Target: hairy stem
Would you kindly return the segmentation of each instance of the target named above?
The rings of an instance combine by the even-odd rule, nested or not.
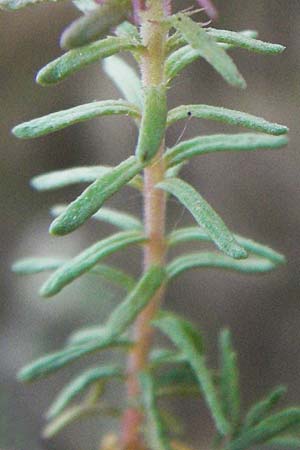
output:
[[[151,326],[151,321],[163,299],[165,289],[161,288],[148,306],[138,317],[134,326],[133,334],[135,345],[128,356],[127,375],[127,395],[129,406],[124,414],[122,425],[121,450],[145,450],[146,446],[140,434],[141,427],[143,422],[143,416],[137,405],[137,400],[140,390],[138,377],[139,373],[147,366],[149,353],[151,348],[154,330]],[[144,271],[154,264],[165,265],[165,220],[166,198],[162,190],[155,189],[155,185],[164,178],[165,169],[163,160],[161,156],[164,151],[164,141],[152,165],[147,167],[144,172],[144,225],[146,234],[149,238],[148,243],[144,247]],[[163,79],[163,69],[165,57],[164,50],[166,34],[162,20],[167,12],[162,0],[152,0],[147,10],[140,13],[142,23],[141,32],[147,50],[142,59],[140,68],[142,75],[143,86],[153,86],[161,84]]]

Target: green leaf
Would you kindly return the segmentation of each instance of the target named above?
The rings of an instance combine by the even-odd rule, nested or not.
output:
[[[232,45],[235,47],[239,47],[251,51],[264,54],[278,54],[282,53],[285,49],[285,47],[281,45],[261,41],[253,38],[241,33],[232,31],[210,28],[207,29],[207,33],[219,42]]]
[[[275,447],[279,447],[280,449],[281,450],[284,448],[295,449],[299,450],[300,446],[300,439],[299,437],[286,435],[287,436],[280,436],[267,442],[267,444]]]
[[[289,142],[286,136],[271,136],[253,133],[240,133],[238,134],[221,134],[197,137],[189,140],[183,141],[167,151],[165,157],[169,166],[175,165],[192,157],[214,152],[231,151],[253,151],[261,149],[270,150],[281,148]]]
[[[45,258],[34,257],[30,258],[26,258],[18,261],[12,266],[12,270],[16,273],[20,275],[27,275],[40,273],[42,272],[55,270],[59,268],[66,263],[66,260],[55,258]],[[98,264],[92,268],[89,272],[91,274],[97,275],[108,281],[121,287],[128,291],[129,291],[133,288],[135,284],[135,280],[128,274],[121,270],[114,267],[103,264]]]
[[[50,228],[50,233],[54,235],[65,235],[75,230],[100,209],[104,202],[136,176],[142,169],[144,167],[140,162],[139,164],[133,155],[105,174],[101,176],[93,183],[76,199],[69,205],[65,212],[53,221]]]
[[[27,6],[31,6],[40,3],[44,3],[49,2],[53,3],[61,1],[62,0],[0,0],[0,9],[11,10],[16,10]]]
[[[123,212],[110,208],[103,207],[91,217],[99,221],[106,222],[119,228],[123,230],[142,230],[143,226],[140,220],[134,216],[130,214]],[[67,207],[66,205],[57,205],[50,209],[53,216],[58,216],[66,211]]]
[[[141,109],[143,108],[142,88],[140,79],[138,77],[134,69],[127,64],[123,59],[115,55],[104,60],[103,63],[104,70],[109,77],[114,83],[118,89],[123,95],[126,100]]]
[[[284,264],[286,261],[284,255],[280,254],[269,247],[256,242],[250,239],[234,234],[234,236],[238,243],[248,251],[258,256],[268,259],[275,264]],[[169,246],[174,246],[179,244],[192,241],[209,242],[212,240],[207,233],[203,230],[198,227],[185,227],[174,231],[169,234],[167,241]]]
[[[279,386],[271,392],[266,398],[253,405],[250,409],[246,416],[244,424],[244,429],[252,428],[254,426],[260,423],[271,411],[278,403],[285,394],[287,390],[285,386]]]
[[[186,270],[197,268],[218,268],[237,271],[238,272],[249,274],[264,273],[275,269],[276,265],[271,261],[264,259],[249,257],[245,260],[235,260],[224,255],[211,252],[203,252],[197,253],[186,254],[176,258],[172,262],[168,264],[167,269],[168,277],[173,278],[179,275]]]
[[[167,105],[166,90],[165,86],[150,86],[144,88],[143,111],[142,118],[136,150],[136,155],[139,161],[144,162],[150,161],[158,152],[165,133],[167,113]]]
[[[135,319],[138,315],[152,299],[159,288],[163,285],[166,280],[166,273],[163,268],[156,266],[151,266],[138,282],[133,290],[129,293],[125,299],[111,314],[105,328],[111,339],[121,335]]]
[[[186,361],[186,359],[185,355],[177,351],[161,348],[155,348],[157,349],[153,349],[150,353],[150,367],[152,368],[156,368],[166,364],[175,364],[180,363]]]
[[[192,371],[190,366],[185,365],[180,367],[175,367],[171,369],[166,372],[160,373],[155,382],[155,391],[157,396],[188,395],[195,395],[199,394],[199,385],[197,379]]]
[[[171,22],[174,27],[180,32],[193,49],[197,50],[202,57],[218,71],[223,78],[230,84],[236,87],[243,88],[247,87],[245,81],[230,57],[217,43],[214,38],[210,36],[200,25],[196,23],[187,16],[181,13],[172,17]]]
[[[61,37],[60,44],[62,48],[69,49],[79,47],[106,36],[111,28],[115,27],[120,23],[125,20],[131,11],[131,5],[130,0],[111,0],[108,2],[102,3],[101,5],[77,19],[66,28]]]
[[[145,372],[141,373],[139,378],[140,380],[143,403],[147,421],[146,435],[149,442],[150,448],[157,450],[171,450],[171,446],[164,427],[163,421],[160,415],[156,402],[153,380],[149,374]]]
[[[157,319],[154,320],[154,325],[170,338],[173,343],[186,355],[188,361],[195,373],[201,390],[215,422],[217,428],[222,435],[227,435],[229,431],[229,425],[222,410],[222,406],[217,394],[213,381],[211,373],[206,366],[201,335],[194,329],[190,323],[170,313],[163,312],[159,314]]]
[[[130,39],[111,36],[105,39],[69,51],[48,64],[38,72],[36,79],[38,83],[45,86],[57,83],[65,79],[74,73],[90,64],[119,52],[124,51],[141,48],[140,44],[136,43]]]
[[[90,404],[85,404],[76,406],[70,408],[65,411],[59,416],[48,424],[44,429],[42,435],[44,439],[48,439],[53,437],[57,434],[63,429],[72,423],[76,422],[84,418],[93,416],[104,415],[112,417],[118,417],[120,413],[119,409],[112,407],[104,405]]]
[[[34,138],[52,133],[77,123],[98,117],[108,115],[121,115],[121,114],[137,118],[140,114],[138,109],[133,105],[121,100],[109,100],[105,101],[93,102],[50,114],[21,124],[13,128],[13,133],[19,138],[27,139],[30,138]]]
[[[40,295],[47,297],[53,296],[62,290],[66,286],[83,274],[93,268],[99,261],[105,257],[130,245],[144,242],[145,238],[140,232],[121,232],[100,241],[94,244],[90,247],[86,249],[74,258],[66,263],[53,273],[40,290]]]
[[[81,167],[77,167],[59,170],[36,176],[31,181],[31,186],[40,191],[44,191],[56,189],[79,183],[90,183],[96,181],[98,178],[112,170],[112,167],[102,166],[85,166]],[[141,191],[143,185],[143,181],[140,175],[136,175],[133,179],[128,182],[129,185]]]
[[[218,121],[233,125],[241,126],[270,134],[279,135],[287,133],[288,129],[287,127],[276,123],[269,122],[262,118],[242,112],[224,108],[207,105],[182,105],[169,111],[167,122],[169,126],[176,121],[193,117],[194,118]]]
[[[282,433],[288,430],[292,427],[300,424],[300,408],[290,408],[282,411],[267,418],[254,427],[246,430],[237,438],[232,441],[226,448],[226,450],[245,450],[252,446],[265,443],[271,439],[276,437]]]
[[[18,377],[21,381],[29,382],[47,376],[84,356],[93,352],[116,347],[128,347],[128,340],[112,338],[108,336],[104,329],[103,332],[102,337],[97,339],[92,340],[81,345],[67,347],[60,351],[48,354],[38,359],[26,366],[19,372]]]
[[[68,346],[76,347],[84,345],[92,342],[93,341],[104,341],[106,331],[104,326],[92,326],[94,327],[89,327],[78,330],[72,333],[69,337],[67,341]],[[119,338],[118,342],[122,342],[122,345],[126,347],[131,347],[133,344],[133,342],[125,338]]]
[[[59,394],[52,404],[46,416],[48,420],[57,417],[74,399],[78,395],[86,390],[90,386],[98,381],[103,380],[109,380],[112,378],[119,378],[123,376],[123,371],[121,367],[114,365],[107,365],[109,366],[104,366],[92,368],[87,370],[78,376],[69,383],[67,385]]]
[[[20,275],[27,275],[39,273],[41,272],[54,270],[61,266],[61,265],[65,263],[65,260],[59,258],[37,257],[28,258],[22,259],[14,263],[12,267],[12,271]]]
[[[248,253],[237,243],[234,237],[223,221],[207,202],[201,196],[194,188],[187,183],[177,178],[168,178],[158,184],[157,187],[165,191],[170,193],[178,199],[191,213],[199,225],[205,229],[220,250],[230,256],[237,259],[246,258]]]
[[[237,357],[235,352],[234,352],[231,340],[231,335],[229,330],[224,330],[220,333],[219,344],[221,360],[220,377],[221,400],[222,398],[223,409],[225,414],[232,426],[233,430],[235,430],[239,424],[240,418],[240,398],[239,375],[239,371],[237,365]]]
[[[98,8],[97,2],[96,4],[94,1],[95,0],[72,0],[72,2],[81,12],[86,13],[90,12]]]

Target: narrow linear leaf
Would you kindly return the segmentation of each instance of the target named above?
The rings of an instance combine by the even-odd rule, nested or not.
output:
[[[219,42],[232,45],[235,47],[239,47],[251,51],[264,54],[279,54],[286,50],[284,46],[277,44],[270,43],[255,39],[244,34],[232,31],[211,28],[207,29],[207,33]]]
[[[18,125],[12,129],[15,136],[23,139],[34,138],[49,134],[57,131],[77,123],[89,120],[97,117],[109,115],[127,115],[136,118],[140,115],[139,110],[133,105],[121,100],[110,100],[106,101],[93,102],[50,114]]]
[[[181,363],[186,361],[186,359],[185,355],[181,352],[176,351],[168,349],[160,348],[162,349],[158,348],[157,349],[153,349],[150,353],[150,368],[156,368],[166,364],[174,364]]]
[[[140,220],[134,216],[130,214],[123,212],[110,208],[103,207],[91,217],[97,221],[101,221],[109,223],[123,230],[142,230],[143,226]],[[67,208],[67,205],[55,205],[51,210],[51,214],[56,217],[65,212]]]
[[[229,256],[238,259],[245,258],[247,257],[247,253],[237,242],[232,234],[228,229],[224,222],[212,208],[194,188],[187,183],[177,178],[168,178],[156,186],[159,188],[170,193],[178,199],[190,212],[200,226],[204,228],[216,245],[221,250]]]
[[[144,89],[144,95],[143,104],[144,104],[141,124],[139,134],[136,150],[136,155],[138,160],[144,163],[149,161],[158,153],[165,132],[167,113],[167,105],[166,90],[165,86],[149,86]]]
[[[20,275],[25,275],[36,274],[41,272],[54,270],[61,266],[61,265],[65,263],[65,260],[59,258],[35,257],[22,259],[13,264],[12,271]]]
[[[102,166],[85,166],[81,167],[77,167],[59,170],[36,176],[31,181],[31,186],[38,191],[46,191],[61,188],[79,183],[90,183],[96,181],[98,178],[112,170],[112,167]],[[142,191],[143,181],[140,175],[137,175],[127,183],[128,185]]]
[[[127,64],[123,59],[115,55],[103,60],[103,66],[106,73],[116,86],[123,95],[126,100],[141,109],[143,108],[142,88],[140,79],[138,77],[134,69]]]
[[[222,411],[222,406],[217,394],[213,381],[212,376],[206,365],[203,351],[202,336],[194,329],[190,323],[182,319],[171,313],[164,312],[159,314],[157,319],[154,320],[153,324],[169,337],[174,344],[186,355],[188,361],[195,373],[201,390],[215,422],[217,428],[222,435],[227,435],[229,431],[229,425]]]
[[[146,306],[153,297],[159,288],[161,288],[166,280],[166,272],[162,267],[156,266],[151,266],[138,282],[133,290],[129,293],[125,299],[111,314],[105,327],[107,334],[112,339],[122,334],[135,319],[137,316]]]
[[[103,340],[106,336],[106,331],[104,326],[96,326],[92,327],[88,327],[75,331],[71,334],[67,340],[67,345],[70,346],[76,347],[80,346],[97,341],[99,342]],[[131,347],[134,343],[128,339],[124,338],[119,338],[119,342],[122,342],[122,345],[126,347]]]
[[[130,245],[144,242],[145,238],[140,232],[121,232],[100,241],[96,243],[82,252],[73,259],[67,262],[57,270],[55,271],[41,288],[40,293],[42,296],[49,297],[54,295],[61,291],[64,287],[79,277],[79,276],[93,268],[99,261],[105,257]]]
[[[227,445],[226,449],[231,450],[245,450],[252,446],[265,443],[271,439],[276,437],[282,433],[289,430],[292,427],[300,424],[300,408],[290,408],[284,410],[265,419],[256,426],[245,431],[237,438]]]
[[[190,366],[185,365],[181,367],[175,367],[167,371],[160,374],[155,381],[155,392],[157,396],[188,395],[199,395],[199,384]]]
[[[290,436],[286,435],[288,436],[280,436],[271,440],[267,442],[267,444],[272,446],[273,447],[278,447],[282,450],[284,448],[295,449],[299,450],[300,446],[300,438],[295,436]]]
[[[98,275],[107,281],[120,287],[121,287],[127,291],[131,291],[136,284],[136,280],[131,276],[127,273],[122,270],[116,268],[105,264],[98,264],[92,268],[91,273]]]
[[[179,143],[166,152],[165,156],[169,166],[175,165],[192,157],[214,152],[231,151],[242,151],[269,150],[278,149],[284,146],[289,142],[286,136],[271,136],[253,133],[240,133],[238,134],[221,134],[198,137]]]
[[[69,51],[48,64],[38,72],[36,79],[38,83],[45,86],[57,83],[65,79],[74,73],[90,64],[119,52],[134,49],[141,48],[141,45],[136,43],[130,39],[111,36],[105,39]]]
[[[18,379],[24,382],[30,382],[47,376],[51,374],[84,356],[97,351],[118,347],[128,347],[129,343],[128,340],[120,338],[110,338],[106,334],[104,329],[100,338],[87,341],[83,345],[69,346],[60,351],[48,354],[32,362],[21,370],[18,375]]]
[[[43,438],[48,439],[52,438],[57,434],[63,429],[69,425],[78,421],[84,418],[100,415],[108,416],[113,417],[117,417],[120,415],[120,411],[116,408],[104,405],[83,404],[76,406],[70,408],[48,424],[44,429],[42,434]]]
[[[174,259],[167,267],[167,271],[169,279],[176,277],[186,270],[198,268],[217,268],[231,270],[247,274],[265,273],[275,269],[276,265],[272,262],[268,260],[251,257],[249,257],[245,260],[235,260],[224,255],[211,252],[203,252],[199,253],[193,253],[184,255]]]
[[[237,365],[237,357],[235,352],[234,352],[231,340],[231,335],[229,330],[223,330],[220,334],[219,340],[220,358],[220,382],[221,396],[224,412],[232,426],[232,429],[235,430],[239,424],[240,416],[240,398],[239,375],[239,371]]]
[[[242,88],[246,88],[246,83],[231,58],[217,43],[214,38],[209,35],[201,26],[182,13],[180,13],[172,17],[172,24],[183,36],[193,49],[197,50],[201,56],[219,72],[222,77],[230,84],[236,87]]]
[[[117,26],[120,23],[125,20],[131,11],[131,4],[130,0],[111,0],[102,4],[91,11],[88,12],[73,22],[66,28],[61,37],[60,42],[61,48],[68,49],[79,47],[87,44],[103,37],[106,36],[110,29]]]
[[[53,221],[50,228],[50,233],[54,235],[65,235],[75,230],[100,209],[104,202],[136,176],[142,169],[143,165],[140,163],[132,156],[105,174],[101,176],[93,183],[75,200],[69,205],[65,212]]]
[[[11,10],[15,10],[20,9],[27,6],[32,6],[39,3],[44,3],[49,2],[53,3],[61,1],[62,0],[0,0],[0,9]]]
[[[251,428],[260,423],[271,411],[278,403],[285,394],[286,394],[287,390],[285,386],[280,386],[275,389],[264,399],[253,405],[250,409],[246,416],[244,424],[244,429]]]
[[[130,37],[137,42],[142,42],[141,36],[140,35],[138,26],[134,25],[130,22],[125,20],[126,21],[124,21],[118,25],[114,31],[116,35],[121,37],[124,36]]]
[[[148,373],[144,372],[139,376],[141,387],[142,397],[146,416],[147,420],[147,430],[146,428],[147,439],[151,448],[157,450],[172,450],[168,437],[167,437],[162,418],[161,418],[156,402],[154,387],[154,383],[152,377]]]
[[[249,239],[236,234],[234,236],[238,243],[248,251],[258,256],[268,259],[275,264],[284,264],[286,261],[284,255],[280,254],[269,247]],[[167,241],[169,246],[174,246],[182,243],[194,241],[206,242],[210,242],[212,240],[207,233],[203,230],[198,227],[185,227],[174,231],[169,234]]]
[[[71,381],[59,394],[52,404],[46,415],[47,419],[53,419],[59,415],[74,399],[78,395],[86,390],[90,386],[100,380],[109,380],[113,378],[119,378],[123,376],[123,371],[121,367],[114,365],[110,365],[106,366],[96,367],[86,371]]]
[[[170,125],[176,121],[193,117],[195,118],[218,121],[233,125],[241,126],[270,134],[279,135],[287,133],[288,129],[287,127],[276,123],[269,122],[262,118],[242,112],[224,108],[207,105],[182,105],[171,110],[168,115],[167,124]]]

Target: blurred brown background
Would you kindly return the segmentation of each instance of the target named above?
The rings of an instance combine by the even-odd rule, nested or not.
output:
[[[45,194],[35,192],[28,187],[30,178],[45,171],[72,166],[94,164],[115,164],[133,151],[136,136],[134,127],[124,118],[106,118],[74,126],[50,136],[30,141],[18,141],[9,133],[12,126],[24,120],[97,99],[117,98],[118,94],[97,64],[59,85],[44,89],[33,82],[36,71],[59,54],[58,37],[65,25],[79,14],[68,1],[55,5],[44,5],[14,13],[0,13],[1,44],[1,160],[0,164],[1,188],[1,241],[0,364],[0,446],[6,449],[24,450],[65,449],[72,450],[95,449],[104,431],[110,428],[110,421],[96,419],[71,427],[52,441],[43,441],[38,437],[43,424],[43,414],[53,397],[76,370],[88,363],[88,359],[46,380],[27,387],[16,382],[16,373],[25,363],[47,351],[59,348],[73,328],[103,322],[111,308],[120,298],[120,292],[98,282],[91,285],[85,277],[52,300],[39,299],[38,289],[45,277],[19,278],[9,272],[11,263],[18,258],[30,255],[75,255],[83,248],[110,231],[108,226],[90,223],[69,237],[55,239],[48,236],[49,208],[55,203],[71,200],[81,190],[77,188]],[[300,403],[300,351],[299,244],[300,212],[299,151],[300,17],[299,0],[220,0],[215,2],[219,8],[221,18],[216,26],[233,30],[257,29],[261,38],[285,44],[288,51],[277,57],[256,55],[237,50],[232,53],[248,83],[248,90],[240,92],[228,87],[205,62],[197,62],[176,79],[170,94],[170,106],[186,103],[205,103],[243,110],[290,126],[290,146],[282,151],[238,154],[214,154],[195,159],[182,173],[214,206],[233,230],[266,243],[287,255],[289,265],[265,276],[243,276],[224,272],[196,271],[187,273],[171,285],[167,297],[167,307],[181,312],[196,321],[205,335],[212,366],[217,362],[216,346],[218,330],[225,325],[230,326],[240,358],[242,388],[245,408],[275,385],[281,383],[289,385],[288,403]],[[185,418],[190,441],[204,450],[211,434],[212,424],[201,401],[194,399],[172,403]],[[236,132],[232,128],[195,120],[188,123],[185,138],[216,131]],[[137,213],[141,205],[140,196],[126,188],[109,203]],[[170,228],[192,223],[191,219],[174,200],[169,206]],[[138,272],[139,253],[131,251],[130,256],[119,255],[112,259]],[[176,142],[184,127],[182,122],[168,134],[168,145]],[[102,361],[105,356],[97,355],[92,361]],[[119,396],[115,385],[111,396]]]

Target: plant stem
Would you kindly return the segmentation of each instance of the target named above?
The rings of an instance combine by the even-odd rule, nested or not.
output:
[[[165,289],[161,288],[150,303],[138,317],[134,326],[133,335],[135,344],[128,357],[127,370],[127,395],[129,406],[125,412],[122,422],[121,450],[145,450],[146,446],[140,434],[141,427],[143,422],[143,416],[138,406],[137,401],[140,389],[138,377],[140,372],[146,368],[153,338],[154,331],[151,325],[152,320],[163,299]],[[166,196],[162,190],[155,189],[155,185],[164,178],[165,168],[162,156],[164,149],[164,140],[159,152],[152,165],[144,169],[144,224],[145,232],[148,237],[148,243],[144,247],[144,271],[154,264],[165,265],[165,222]],[[162,0],[150,0],[147,11],[140,11],[141,25],[141,33],[144,45],[147,49],[141,61],[140,67],[142,75],[143,86],[153,86],[161,84],[163,80],[163,70],[165,57],[164,50],[166,38],[166,32],[162,21],[166,12]]]

